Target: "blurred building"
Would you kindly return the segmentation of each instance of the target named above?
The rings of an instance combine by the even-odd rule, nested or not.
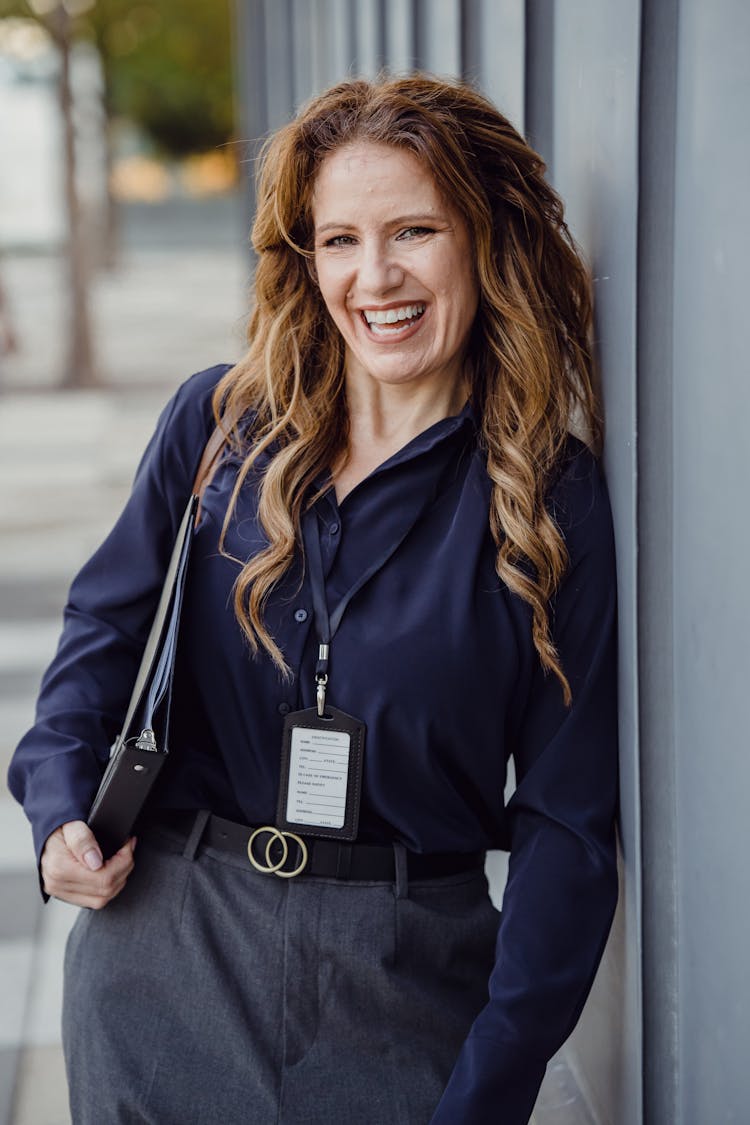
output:
[[[37,34],[30,20],[22,31],[18,26],[21,21],[13,21],[15,34],[11,35],[7,22],[0,42],[0,226],[0,247],[58,244],[62,239],[64,231],[63,193],[60,185],[61,143],[55,89],[56,55],[42,33]]]
[[[750,1085],[745,1057],[750,1031],[747,943],[750,881],[745,856],[745,795],[750,787],[750,758],[744,710],[750,538],[745,512],[750,385],[745,354],[745,266],[750,257],[746,201],[750,173],[749,94],[750,7],[742,0],[565,0],[236,0],[242,132],[252,142],[285,121],[302,99],[346,75],[418,68],[473,79],[526,134],[547,160],[552,180],[566,201],[569,221],[594,270],[597,308],[596,332],[608,424],[606,463],[618,538],[621,657],[622,896],[614,931],[591,999],[565,1054],[580,1108],[569,1120],[631,1125],[699,1125],[750,1120]]]
[[[55,249],[64,243],[67,236],[64,187],[63,128],[58,96],[59,54],[44,30],[34,20],[0,19],[0,249],[21,250]],[[106,208],[106,179],[101,71],[96,51],[86,43],[77,44],[71,56],[71,78],[76,129],[77,186],[79,199],[88,221],[95,225]]]

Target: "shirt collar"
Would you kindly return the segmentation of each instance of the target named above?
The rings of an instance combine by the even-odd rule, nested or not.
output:
[[[476,430],[476,416],[470,399],[459,413],[440,420],[416,436],[379,467],[383,469],[397,465],[429,451],[437,445],[465,427]]]

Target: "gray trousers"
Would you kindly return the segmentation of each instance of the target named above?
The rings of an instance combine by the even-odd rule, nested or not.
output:
[[[259,874],[240,858],[186,841],[167,831],[153,830],[139,838],[135,869],[122,893],[102,911],[81,910],[69,938],[65,960],[63,1035],[73,1125],[428,1125],[467,1030],[486,1001],[499,915],[490,903],[482,871],[411,883],[351,883],[303,877],[290,880]]]

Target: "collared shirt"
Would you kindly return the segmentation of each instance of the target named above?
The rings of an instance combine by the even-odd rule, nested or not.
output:
[[[584,446],[572,438],[546,503],[565,539],[571,562],[552,606],[553,634],[574,698],[567,709],[557,677],[544,673],[532,641],[531,608],[498,580],[488,518],[491,488],[471,406],[419,434],[337,503],[332,487],[316,502],[328,602],[334,606],[378,554],[398,542],[395,553],[352,599],[331,646],[329,702],[365,721],[367,730],[359,841],[398,841],[421,853],[510,848],[509,872],[488,1003],[474,1023],[433,1120],[434,1125],[516,1124],[528,1120],[545,1066],[578,1019],[606,940],[617,895],[615,836],[616,781],[615,582],[612,526],[606,490],[598,465]],[[174,539],[205,443],[212,429],[211,394],[225,366],[199,373],[182,386],[163,413],[137,472],[131,497],[111,533],[72,583],[59,650],[43,680],[35,726],[22,740],[11,765],[8,783],[32,822],[38,858],[48,834],[65,821],[85,819],[113,738],[119,729]],[[267,545],[257,514],[257,488],[270,454],[248,475],[226,537],[227,559],[217,545],[240,459],[228,456],[205,492],[185,592],[172,707],[171,751],[155,800],[165,808],[206,808],[231,819],[262,825],[275,819],[282,725],[288,711],[314,706],[317,646],[308,576],[300,555],[266,604],[265,621],[291,669],[285,680],[263,651],[253,656],[234,616],[231,593],[241,562]],[[506,766],[513,755],[517,780],[516,792],[505,808]]]

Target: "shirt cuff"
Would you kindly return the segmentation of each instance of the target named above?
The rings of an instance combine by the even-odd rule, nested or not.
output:
[[[470,1035],[464,1043],[440,1102],[429,1125],[528,1125],[545,1072],[546,1062],[523,1051],[515,1044],[474,1035]]]
[[[89,749],[82,747],[76,750],[64,752],[47,759],[36,769],[28,782],[23,801],[24,810],[31,823],[36,860],[39,866],[44,845],[52,832],[63,824],[77,820],[87,821],[90,808],[102,777],[102,764]]]

